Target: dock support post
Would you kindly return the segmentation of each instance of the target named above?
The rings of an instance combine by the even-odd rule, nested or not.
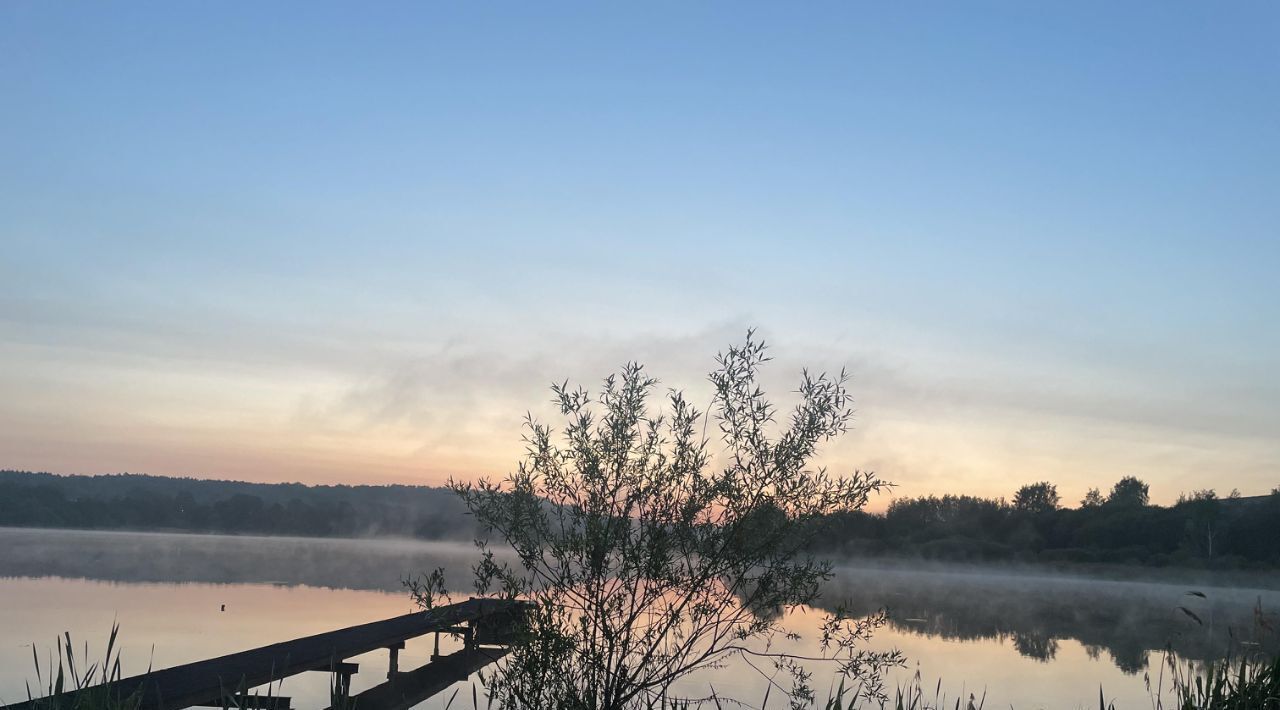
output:
[[[351,676],[358,672],[359,664],[344,661],[335,665],[333,671],[337,676],[335,680],[337,695],[342,699],[350,698],[350,692]]]
[[[399,673],[398,664],[398,657],[399,651],[405,647],[405,643],[402,641],[388,647],[389,653],[389,664],[387,676],[389,680],[393,679]]]

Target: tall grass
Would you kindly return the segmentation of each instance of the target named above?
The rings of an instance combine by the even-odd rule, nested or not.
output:
[[[56,660],[50,658],[42,668],[36,645],[32,644],[32,655],[35,672],[35,693],[30,682],[26,683],[27,698],[34,710],[138,710],[141,703],[141,692],[123,698],[117,691],[117,684],[121,678],[120,650],[117,645],[119,626],[113,623],[103,659],[97,662],[88,662],[89,655],[87,643],[83,646],[83,653],[77,656],[69,631],[58,638]]]
[[[1168,655],[1164,662],[1171,672],[1168,676],[1161,675],[1155,686],[1150,686],[1153,710],[1280,710],[1280,658],[1228,660],[1199,666]],[[896,687],[891,695],[882,702],[868,701],[856,692],[841,686],[829,692],[821,710],[983,710],[987,694],[963,693],[948,699],[940,679],[932,688],[926,687],[918,671],[912,679]],[[710,710],[783,708],[786,701],[770,705],[770,695],[768,690],[758,705],[728,700],[714,694],[701,700],[663,701],[653,707],[665,710]],[[1099,710],[1140,710],[1136,708],[1119,708],[1105,700],[1099,687]],[[478,687],[472,681],[470,710],[480,710]],[[460,689],[455,689],[446,704],[446,710],[452,710]],[[492,710],[492,701],[486,698],[485,710]]]
[[[952,700],[948,700],[940,679],[931,691],[924,685],[921,675],[918,670],[910,680],[897,686],[892,695],[879,702],[864,700],[859,705],[860,693],[847,691],[842,684],[830,694],[822,710],[855,710],[859,708],[876,708],[880,710],[963,710],[982,710],[986,699],[985,690],[980,698],[971,692],[965,699],[962,692]]]
[[[119,645],[119,624],[113,623],[102,660],[86,664],[89,654],[87,642],[78,655],[69,631],[56,639],[56,654],[42,664],[36,646],[32,644],[35,683],[27,682],[25,687],[30,710],[141,710],[144,698],[141,685],[126,696],[118,685],[123,676]],[[255,708],[273,708],[283,700],[274,696],[281,682],[273,680],[267,684],[267,693],[250,692],[243,682],[234,691],[226,692],[221,702],[222,710],[232,710],[244,706]],[[346,705],[333,704],[336,709],[349,710],[353,705],[345,699]]]
[[[1170,705],[1157,702],[1157,710],[1166,708],[1180,710],[1280,710],[1280,658],[1253,658],[1243,657],[1237,660],[1228,659],[1220,662],[1210,663],[1198,670],[1190,664],[1182,665],[1174,659],[1168,663],[1172,671]]]
[[[1166,652],[1158,678],[1149,686],[1152,710],[1280,710],[1280,657],[1248,656],[1202,664],[1182,660]],[[141,710],[143,696],[139,690],[122,697],[117,686],[122,676],[117,624],[113,624],[102,660],[90,663],[87,643],[78,654],[69,633],[57,638],[56,655],[43,664],[33,644],[35,684],[25,684],[31,710]],[[820,710],[983,710],[987,693],[948,698],[939,680],[932,688],[925,686],[918,671],[912,679],[896,687],[891,695],[881,701],[869,701],[859,693],[841,686],[830,691]],[[223,710],[234,710],[243,698],[250,707],[270,707],[273,693],[269,683],[266,696],[251,694],[242,686],[222,699]],[[700,708],[753,707],[713,695],[701,701],[666,703],[665,708]],[[336,683],[336,674],[330,690],[333,707],[350,710],[351,701]],[[1138,710],[1108,704],[1099,687],[1098,710]],[[473,680],[471,691],[471,707],[478,710],[480,696]],[[766,693],[758,708],[782,707]],[[455,689],[446,707],[452,707],[459,691]]]
[[[1280,657],[1243,657],[1202,664],[1182,661],[1172,654],[1167,654],[1163,664],[1169,671],[1169,676],[1162,674],[1154,686],[1150,686],[1153,710],[1280,710]],[[948,701],[942,690],[941,680],[930,692],[922,683],[918,672],[912,681],[898,687],[891,698],[881,703],[860,702],[856,694],[846,693],[843,687],[832,693],[822,710],[982,710],[986,697],[985,691],[980,698],[970,693],[967,699],[960,697]],[[1117,707],[1106,701],[1099,687],[1099,710],[1138,710]]]

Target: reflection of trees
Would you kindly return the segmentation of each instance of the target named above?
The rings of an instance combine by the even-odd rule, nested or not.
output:
[[[1021,655],[1044,662],[1053,661],[1058,649],[1058,641],[1052,637],[1033,632],[1014,632],[1012,636],[1014,646]]]
[[[1007,640],[1022,655],[1044,661],[1053,660],[1062,639],[1079,641],[1092,658],[1108,657],[1118,668],[1133,674],[1145,669],[1148,652],[1169,648],[1188,660],[1205,661],[1221,657],[1235,640],[1261,643],[1263,650],[1280,652],[1280,638],[1259,632],[1252,613],[1258,599],[1267,611],[1280,608],[1280,592],[1221,588],[1205,590],[1207,599],[1187,595],[1185,586],[1050,576],[1017,575],[999,572],[926,572],[903,569],[856,569],[844,571],[823,591],[829,611],[843,601],[852,614],[871,614],[886,606],[891,625],[900,631],[953,640]],[[444,566],[450,579],[465,580],[474,557],[471,546],[417,541],[316,539],[12,530],[0,530],[0,576],[58,576],[129,582],[269,583],[402,592],[401,579],[410,572]],[[1178,607],[1186,607],[1204,622],[1198,625]]]
[[[1185,588],[1179,585],[1097,580],[1059,576],[1033,576],[996,572],[927,572],[903,570],[863,569],[848,571],[830,585],[823,598],[832,608],[842,602],[855,613],[868,614],[886,606],[891,624],[900,631],[953,640],[1008,640],[1021,655],[1043,661],[1053,660],[1061,639],[1080,641],[1092,658],[1105,653],[1121,671],[1136,673],[1146,668],[1148,652],[1170,648],[1183,658],[1202,661],[1220,657],[1240,641],[1251,640],[1274,652],[1280,648],[1280,638],[1258,631],[1252,612],[1259,598],[1266,609],[1280,606],[1280,592],[1230,589],[1207,589],[1207,599],[1188,595]],[[1204,622],[1201,626],[1176,609],[1180,606],[1189,608]]]

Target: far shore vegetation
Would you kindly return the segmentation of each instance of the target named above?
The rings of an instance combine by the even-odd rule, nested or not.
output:
[[[921,559],[950,562],[1010,562],[1124,565],[1221,569],[1280,569],[1280,487],[1268,495],[1242,497],[1209,489],[1185,492],[1173,506],[1151,505],[1147,484],[1129,476],[1070,505],[1060,499],[1053,483],[1036,481],[1011,492],[1011,499],[950,495],[895,499],[886,512],[851,511],[824,518],[818,551],[859,557]],[[434,540],[473,540],[477,531],[458,498],[446,488],[407,486],[311,486],[299,484],[266,484],[129,474],[84,476],[0,470],[0,526],[341,537],[395,536]]]

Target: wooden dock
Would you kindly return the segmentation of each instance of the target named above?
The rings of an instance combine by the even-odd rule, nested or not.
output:
[[[291,707],[289,697],[257,697],[245,691],[304,672],[319,671],[334,673],[335,696],[345,708],[357,707],[361,710],[403,710],[428,698],[505,655],[511,634],[523,607],[521,602],[492,599],[473,599],[463,602],[292,640],[122,679],[110,688],[112,697],[134,699],[139,710],[174,710],[197,706],[241,708],[248,710],[285,710]],[[431,662],[415,670],[402,673],[398,667],[398,653],[407,640],[433,633],[449,633],[464,637],[464,649],[447,656],[434,655]],[[350,698],[350,675],[358,671],[358,666],[346,660],[382,648],[390,652],[388,681]],[[74,693],[96,692],[91,689],[6,706],[6,710],[37,710],[74,705]]]

